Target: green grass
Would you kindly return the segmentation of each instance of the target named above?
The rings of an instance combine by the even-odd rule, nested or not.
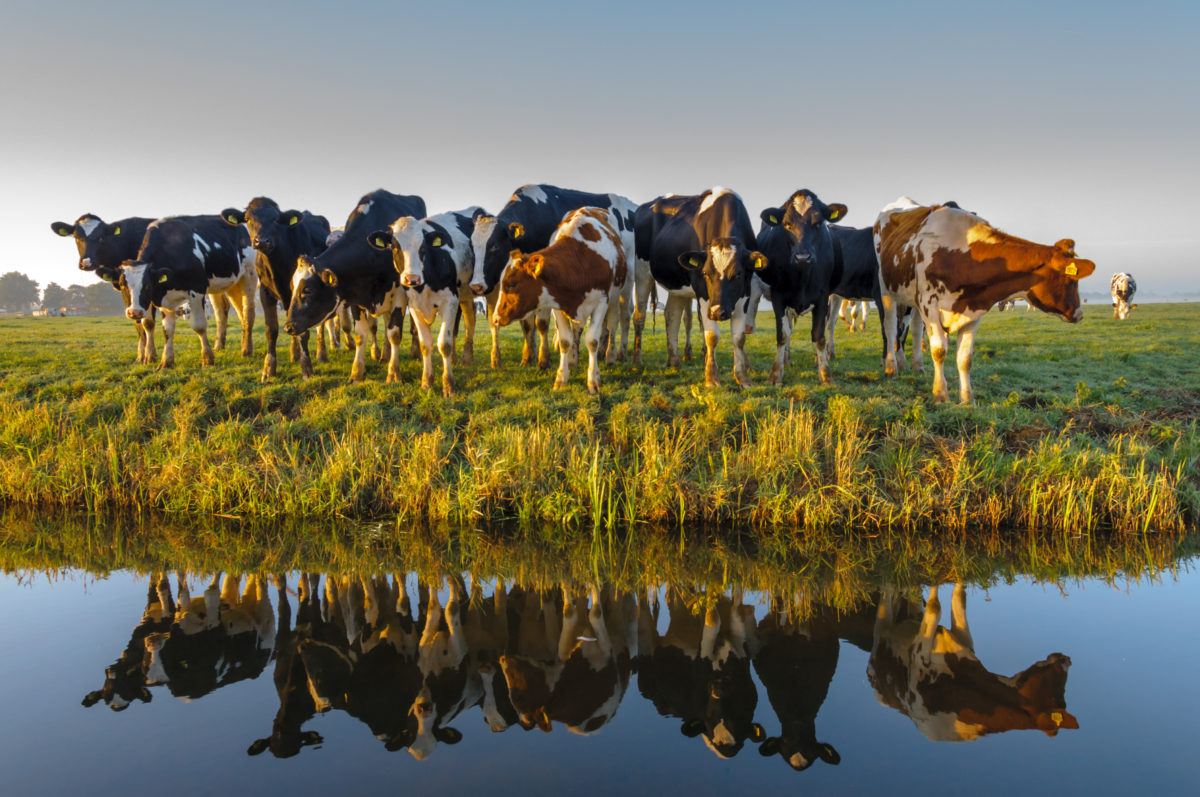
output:
[[[566,390],[551,392],[553,373],[518,367],[516,333],[505,331],[503,369],[488,368],[485,330],[476,335],[476,365],[456,368],[458,393],[449,399],[419,390],[420,363],[402,355],[403,384],[384,385],[384,366],[369,364],[366,384],[348,385],[349,355],[340,350],[306,382],[283,350],[276,381],[259,384],[264,336],[256,332],[257,355],[248,361],[238,355],[236,322],[214,368],[200,369],[197,339],[181,324],[173,372],[133,364],[135,340],[129,323],[119,319],[20,319],[0,321],[0,503],[13,506],[201,518],[217,515],[243,519],[394,519],[401,526],[479,527],[502,522],[580,530],[597,545],[614,528],[651,527],[670,537],[699,524],[799,537],[852,528],[860,532],[934,530],[950,533],[1032,529],[1072,533],[1181,531],[1194,526],[1200,505],[1200,333],[1200,305],[1142,305],[1129,322],[1113,322],[1102,305],[1075,327],[1035,312],[991,313],[981,326],[972,373],[977,406],[936,405],[929,396],[931,378],[906,372],[893,381],[882,378],[876,327],[854,335],[839,329],[833,385],[819,385],[806,333],[797,335],[783,389],[763,385],[774,354],[773,324],[767,312],[747,345],[754,388],[735,388],[728,334],[720,347],[721,388],[703,388],[702,351],[681,369],[666,369],[662,319],[647,334],[646,366],[602,368],[602,394],[589,397],[578,365]]]

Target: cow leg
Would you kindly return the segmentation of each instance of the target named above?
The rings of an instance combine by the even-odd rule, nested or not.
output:
[[[317,325],[315,329],[316,347],[316,355],[318,362],[324,363],[328,363],[328,351],[326,341],[327,336],[331,341],[335,340],[335,334],[331,328],[331,321],[327,320]],[[304,355],[307,356],[307,350]]]
[[[743,388],[749,387],[753,384],[748,375],[748,360],[744,348],[748,320],[743,311],[735,309],[730,320],[730,328],[733,347],[734,361],[734,377],[737,384]]]
[[[535,334],[533,322],[528,318],[523,318],[519,321],[524,338],[524,342],[520,364],[522,366],[527,366],[533,361],[533,352],[535,344]]]
[[[720,386],[717,374],[716,351],[719,342],[720,332],[718,323],[709,318],[709,302],[705,299],[699,299],[701,324],[704,332],[705,348],[705,385],[711,387]]]
[[[393,310],[388,314],[385,329],[385,339],[388,346],[388,366],[386,382],[402,382],[400,370],[400,345],[402,341],[404,316],[406,311],[398,308]]]
[[[951,635],[968,650],[974,651],[973,640],[966,617],[966,597],[965,588],[962,582],[956,582],[953,589],[951,611]]]
[[[539,370],[545,370],[549,367],[550,357],[550,350],[549,329],[551,318],[550,312],[543,310],[538,310],[535,316],[535,324],[539,339],[538,356],[538,366]]]
[[[606,365],[613,365],[616,361],[625,359],[626,334],[628,330],[629,312],[632,302],[624,301],[623,290],[622,293],[611,292],[602,323],[607,331],[610,343],[605,352],[605,359]],[[625,327],[620,350],[612,344],[616,336],[616,328],[618,323],[624,323]]]
[[[956,357],[960,383],[960,401],[964,404],[973,404],[973,393],[970,378],[975,334],[981,319],[977,319],[960,330],[958,334]]]
[[[667,368],[679,368],[681,365],[678,342],[680,325],[685,308],[685,302],[691,301],[674,294],[669,293],[667,298],[665,312],[665,325],[668,349]]]
[[[693,320],[693,299],[688,299],[683,309],[683,322],[685,334],[685,342],[683,354],[683,359],[690,362],[692,359],[692,348],[691,339]]]
[[[473,345],[477,316],[475,305],[473,299],[467,299],[459,303],[457,319],[461,319],[465,326],[465,332],[460,363],[464,366],[469,367],[473,365]]]
[[[454,355],[454,343],[456,323],[451,323],[450,318],[452,314],[456,319],[461,313],[461,308],[457,303],[450,301],[442,308],[442,322],[438,337],[438,349],[443,362],[442,391],[444,398],[452,395],[454,391],[453,365]]]
[[[217,325],[217,337],[215,350],[221,351],[225,348],[228,319],[229,305],[229,298],[224,294],[215,294],[210,297]]]
[[[938,593],[939,587],[935,584],[930,586],[928,595],[919,631],[919,638],[931,643],[936,637],[940,623],[941,607]]]
[[[412,359],[418,359],[424,356],[422,352],[419,337],[417,333],[417,324],[414,318],[409,318],[410,344],[410,352]]]
[[[790,350],[792,329],[792,318],[780,301],[773,301],[773,306],[776,323],[776,331],[777,353],[769,377],[769,383],[782,387],[784,373],[787,362],[787,355]]]
[[[886,376],[896,376],[898,372],[898,365],[896,356],[897,328],[897,304],[894,298],[890,294],[884,293],[880,299],[881,322],[884,338],[884,349],[883,368]]]
[[[591,321],[584,334],[584,341],[588,351],[589,359],[587,384],[589,393],[594,394],[598,393],[600,385],[600,373],[598,365],[598,361],[601,332],[605,326],[604,322],[608,315],[610,309],[615,302],[606,302],[602,301],[591,314]],[[607,357],[610,363],[615,360],[614,353],[612,349],[612,340],[616,335],[610,335],[610,345]],[[616,312],[620,313],[620,308],[616,307]]]
[[[241,326],[242,332],[242,340],[241,353],[243,357],[253,357],[253,324],[255,315],[253,289],[247,291],[243,283],[239,282],[228,288],[227,295]]]
[[[360,310],[356,311],[354,340],[355,344],[355,353],[349,380],[351,383],[362,382],[365,376],[365,371],[368,337],[370,331],[367,314]]]
[[[266,350],[261,377],[261,381],[265,383],[275,376],[277,371],[277,358],[276,351],[279,328],[278,317],[278,308],[275,300],[265,288],[260,288],[260,296],[263,312],[266,337]],[[291,337],[291,343],[292,351],[295,352],[297,343],[295,337]],[[293,355],[293,361],[297,359]]]
[[[828,303],[829,305],[827,316],[826,329],[826,349],[829,360],[836,359],[835,346],[835,330],[837,317],[833,312],[834,304],[840,304],[844,307],[846,301],[835,296],[831,296]]]
[[[924,374],[923,356],[925,349],[925,337],[927,326],[923,319],[917,318],[918,323],[913,324],[911,317],[909,325],[912,333],[912,338],[910,356],[910,364],[915,373]],[[934,310],[935,325],[941,329],[938,313]],[[914,309],[914,314],[919,315]]]
[[[948,348],[948,337],[937,316],[937,311],[936,307],[932,309],[933,319],[923,318],[924,323],[930,336],[930,346],[934,367],[933,393],[935,400],[939,402],[948,401],[948,393],[944,373],[944,362]],[[914,325],[913,356],[914,360],[920,357],[919,336],[919,327]]]
[[[314,376],[314,370],[309,354],[309,347],[310,331],[305,331],[301,335],[293,337],[293,345],[299,350],[299,355],[298,360],[301,372],[302,378],[308,379]],[[318,326],[318,341],[320,338],[320,330]]]
[[[432,370],[431,354],[432,350],[432,334],[430,325],[425,319],[414,312],[412,314],[416,333],[413,337],[418,342],[422,364],[421,389],[426,391],[430,389]],[[389,373],[389,382],[392,379]]]
[[[653,279],[647,261],[637,259],[634,274],[635,286],[635,304],[632,318],[634,331],[634,342],[631,363],[637,366],[641,366],[642,341],[647,305],[657,300],[653,288]]]
[[[372,316],[368,316],[366,331],[369,336],[370,354],[372,359],[381,363],[384,357],[384,353],[378,342],[378,326],[377,319]],[[355,327],[357,333],[358,327],[357,321]],[[363,313],[360,309],[358,312]]]
[[[494,369],[498,369],[501,364],[501,358],[499,344],[500,327],[494,322],[494,315],[495,305],[499,295],[499,291],[497,288],[491,295],[487,297],[487,313],[486,317],[488,322],[491,339],[490,366]]]
[[[632,281],[627,280],[626,284],[616,301],[618,305],[616,313],[616,321],[620,328],[620,346],[617,352],[617,361],[624,362],[628,354],[629,333],[633,309],[633,286]],[[615,324],[610,330],[615,334]],[[610,298],[610,304],[614,301]]]
[[[560,352],[560,363],[553,389],[558,389],[566,387],[569,376],[570,364],[575,343],[575,339],[570,320],[562,310],[553,310],[552,314],[558,335],[558,344]]]
[[[141,322],[141,327],[144,333],[145,340],[144,343],[145,347],[143,363],[147,364],[153,364],[157,358],[157,354],[154,340],[155,332],[155,322],[154,309],[150,308],[146,315]]]
[[[136,363],[140,364],[146,362],[145,348],[146,350],[146,335],[145,330],[142,324],[142,320],[135,320],[134,324],[138,339],[138,345]]]
[[[826,299],[815,302],[813,309],[812,329],[811,333],[816,355],[816,363],[819,377],[822,384],[829,384],[831,380],[831,374],[827,355],[825,334],[827,325],[827,317],[829,313],[829,301]]]
[[[194,333],[199,337],[201,345],[201,366],[210,366],[215,364],[215,357],[207,336],[207,323],[203,307],[205,295],[201,293],[192,295],[190,299],[191,310],[189,319],[189,323]]]
[[[164,309],[162,313],[162,322],[164,338],[164,346],[162,354],[162,358],[158,366],[159,370],[174,367],[174,336],[176,320],[176,313],[172,310],[168,310]],[[202,311],[200,316],[203,317]],[[203,301],[201,298],[201,306]]]

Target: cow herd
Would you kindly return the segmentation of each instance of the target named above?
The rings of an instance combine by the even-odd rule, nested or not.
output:
[[[461,321],[466,329],[460,364],[472,365],[477,298],[485,301],[491,336],[491,367],[500,366],[499,327],[519,320],[525,335],[522,362],[548,367],[551,321],[561,357],[554,387],[564,387],[582,342],[588,355],[587,388],[596,393],[600,384],[599,357],[640,365],[646,308],[664,291],[668,367],[680,367],[680,326],[686,327],[684,357],[690,357],[692,307],[698,302],[705,354],[705,385],[718,385],[716,354],[723,322],[728,322],[737,385],[751,384],[744,345],[762,298],[774,309],[777,348],[768,381],[781,386],[790,357],[791,328],[798,315],[811,311],[811,335],[820,382],[832,381],[833,331],[842,301],[857,303],[864,327],[868,301],[875,304],[880,317],[883,371],[890,376],[903,366],[907,319],[914,312],[912,367],[922,372],[921,339],[928,333],[936,400],[949,399],[943,369],[950,335],[956,335],[961,400],[972,402],[969,371],[977,326],[992,305],[1019,299],[1072,323],[1082,318],[1078,282],[1094,272],[1094,262],[1078,257],[1069,238],[1047,247],[1009,235],[953,202],[924,206],[904,197],[883,209],[872,228],[841,227],[848,208],[802,188],[761,213],[757,232],[741,197],[725,187],[695,195],[663,195],[641,205],[617,194],[593,194],[545,185],[525,185],[493,216],[480,207],[428,215],[423,198],[377,190],[362,197],[340,229],[308,211],[286,210],[264,196],[214,215],[123,219],[108,224],[93,214],[51,225],[56,234],[76,239],[80,266],[118,288],[138,331],[138,363],[155,361],[154,318],[161,313],[165,340],[159,368],[173,366],[175,318],[183,313],[200,340],[202,365],[214,363],[207,332],[206,296],[211,300],[217,323],[217,350],[223,347],[230,304],[243,325],[242,355],[252,356],[255,288],[264,314],[268,347],[261,379],[275,377],[279,306],[286,308],[285,328],[304,377],[314,374],[307,343],[316,330],[319,362],[352,324],[355,352],[349,380],[364,380],[368,353],[387,361],[387,381],[400,381],[400,346],[406,315],[422,362],[422,388],[432,388],[433,321],[441,319],[436,348],[442,359],[442,394],[454,392],[455,344]],[[1113,277],[1114,314],[1127,318],[1135,282],[1124,273]],[[374,346],[378,318],[386,327],[383,351]]]
[[[754,743],[763,757],[779,757],[794,770],[841,762],[840,754],[815,724],[838,665],[842,640],[869,653],[866,676],[879,702],[910,718],[922,735],[937,741],[965,741],[1016,729],[1038,729],[1050,736],[1079,725],[1064,705],[1069,658],[1057,652],[1008,678],[987,670],[974,653],[963,585],[953,587],[951,628],[942,627],[939,589],[933,586],[924,605],[886,589],[872,601],[848,612],[818,605],[800,615],[775,598],[760,618],[741,592],[670,586],[640,593],[599,585],[525,587],[450,576],[428,581],[401,576],[301,576],[290,586],[286,575],[275,576],[276,607],[270,605],[270,581],[264,577],[213,576],[202,595],[192,595],[187,574],[176,573],[176,591],[164,572],[151,576],[145,610],[118,660],[106,669],[104,685],[84,698],[84,707],[103,702],[116,711],[153,698],[152,688],[164,688],[177,698],[194,700],[237,681],[256,678],[273,662],[278,709],[266,735],[248,739],[248,753],[289,757],[324,739],[306,725],[316,714],[336,710],[356,718],[389,751],[407,750],[418,761],[460,741],[475,708],[492,733],[514,729],[551,731],[555,723],[573,733],[589,736],[612,722],[632,681],[661,717],[674,718],[681,733],[725,760]],[[770,707],[761,706],[753,672]]]

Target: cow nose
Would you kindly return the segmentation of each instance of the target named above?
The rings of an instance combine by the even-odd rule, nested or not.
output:
[[[273,248],[273,241],[269,238],[258,238],[253,242],[253,246],[261,251],[268,252]]]
[[[793,254],[792,261],[797,265],[808,265],[811,261],[811,256],[806,253]]]
[[[416,714],[423,717],[428,715],[430,711],[430,704],[423,702],[417,704],[416,709]]]
[[[85,270],[90,270],[92,267],[92,262],[90,258],[84,258],[80,260],[79,267]]]
[[[1083,316],[1083,308],[1081,307],[1075,310],[1072,314],[1070,319],[1071,323],[1077,323],[1082,320]]]
[[[469,284],[471,289],[475,296],[483,296],[486,291],[486,286],[481,283],[473,283]]]
[[[131,320],[137,321],[143,319],[143,313],[141,310],[131,307],[126,309],[125,315]]]
[[[402,277],[402,283],[407,287],[417,287],[421,285],[423,281],[420,275],[404,274]]]
[[[296,329],[292,322],[289,321],[284,324],[284,329],[287,334],[292,335],[297,335]]]

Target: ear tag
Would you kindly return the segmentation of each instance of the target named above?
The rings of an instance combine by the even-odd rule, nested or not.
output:
[[[442,240],[439,235],[432,240],[431,245],[436,248],[442,246]]]
[[[830,220],[832,221],[837,220],[840,216],[840,211],[835,209],[831,211]]]
[[[168,281],[170,275],[166,274],[161,274],[157,280],[157,284],[162,284]]]
[[[293,226],[298,223],[299,219],[299,217],[294,217],[294,216],[290,219],[289,224],[289,226]]]
[[[1064,271],[1067,276],[1076,276],[1078,272],[1077,266],[1074,261],[1071,261],[1066,267]]]
[[[239,223],[235,216],[231,215],[226,217],[227,221],[231,224],[237,226]]]
[[[769,218],[771,223],[776,225],[779,224],[779,220],[777,216],[773,215],[772,214]]]
[[[379,236],[374,237],[374,244],[377,248],[381,249],[388,248],[387,242]]]
[[[121,226],[116,226],[113,231],[113,235],[120,235],[121,233]]]
[[[703,263],[696,257],[689,258],[689,262],[693,267],[698,268],[702,267]]]

